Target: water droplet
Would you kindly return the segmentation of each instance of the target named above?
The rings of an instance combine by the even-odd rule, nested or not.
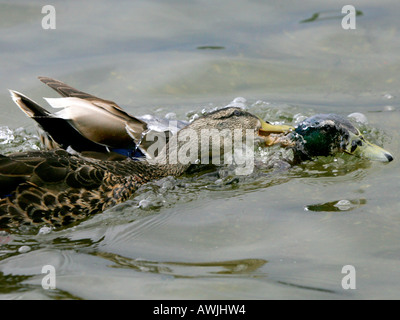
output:
[[[247,100],[244,98],[242,97],[238,97],[234,99],[228,106],[230,107],[245,108],[246,108],[246,104]]]
[[[49,234],[52,230],[52,228],[51,227],[43,226],[45,227],[41,227],[38,233],[38,235],[42,235]]]
[[[189,121],[190,122],[192,122],[200,117],[199,114],[196,114],[192,115],[192,116]]]
[[[366,124],[368,123],[368,119],[367,118],[364,114],[356,112],[354,113],[352,113],[348,115],[348,117],[353,119],[357,122],[364,124]]]
[[[307,116],[303,115],[299,113],[297,115],[296,113],[293,117],[294,123],[296,123],[297,124],[302,122],[307,119]]]
[[[21,246],[18,250],[19,253],[25,253],[30,251],[32,249],[28,246],[24,245],[25,246]]]
[[[395,109],[395,107],[388,105],[389,106],[385,106],[383,109],[383,111],[394,111]]]
[[[394,96],[388,93],[387,93],[383,95],[384,98],[388,100],[390,100],[394,98]]]
[[[333,206],[335,207],[342,211],[346,211],[352,208],[352,205],[350,201],[348,200],[340,200]]]
[[[172,189],[173,187],[173,183],[170,181],[165,181],[164,183],[163,181],[162,188],[165,189]]]
[[[139,206],[139,207],[144,209],[150,206],[151,204],[151,202],[149,200],[145,199],[141,200],[140,199]]]
[[[248,101],[244,98],[242,97],[238,97],[236,98],[231,102],[236,103],[243,103],[243,104],[247,102]]]

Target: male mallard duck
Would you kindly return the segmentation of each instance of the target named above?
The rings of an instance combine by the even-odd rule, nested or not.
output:
[[[385,162],[389,162],[393,160],[393,156],[387,151],[378,146],[367,141],[360,132],[348,119],[336,114],[318,114],[304,120],[296,126],[295,130],[286,137],[294,150],[295,156],[299,161],[305,160],[317,156],[324,156],[333,155],[339,152],[343,152],[371,160]]]
[[[176,138],[169,141],[164,148],[167,152],[161,152],[155,160],[150,163],[146,160],[134,161],[128,158],[118,161],[102,161],[67,152],[61,149],[49,151],[36,151],[13,154],[8,156],[0,156],[0,228],[10,228],[25,225],[37,225],[46,224],[56,227],[64,226],[104,210],[129,198],[139,186],[149,181],[172,175],[177,176],[185,172],[191,163],[197,163],[198,153],[189,154],[192,158],[185,163],[165,161],[171,150],[181,150],[183,146],[189,150],[194,145],[203,152],[201,139],[189,139],[190,146],[188,146],[187,134],[194,134],[199,138],[204,129],[216,129],[223,134],[232,129],[240,130],[243,138],[249,129],[255,136],[266,137],[272,133],[283,133],[289,131],[293,127],[281,125],[273,125],[264,121],[248,112],[238,108],[225,108],[208,114],[203,117],[197,119],[177,133]],[[206,141],[209,157],[213,151],[213,145]],[[141,128],[141,123],[133,122]],[[127,116],[121,111],[122,116]],[[227,137],[222,135],[223,140]]]

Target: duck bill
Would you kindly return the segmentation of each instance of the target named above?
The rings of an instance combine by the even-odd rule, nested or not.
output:
[[[360,137],[358,135],[356,140],[351,141],[349,145],[353,147],[349,150],[346,150],[347,153],[352,154],[359,157],[368,159],[373,161],[388,162],[393,161],[393,156],[389,152],[382,148],[368,141],[363,138],[361,138],[362,143],[355,144],[354,141],[360,141]]]
[[[261,124],[261,128],[259,130],[259,135],[263,136],[267,136],[271,134],[276,134],[287,133],[294,130],[294,127],[286,125],[274,125],[270,123],[266,122],[261,119],[260,120]]]

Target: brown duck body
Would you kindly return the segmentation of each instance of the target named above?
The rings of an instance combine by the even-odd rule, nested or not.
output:
[[[26,225],[41,225],[46,224],[56,227],[61,227],[83,219],[91,215],[102,211],[114,205],[125,201],[143,184],[156,177],[159,178],[176,172],[151,165],[145,162],[127,159],[120,161],[101,161],[72,155],[61,149],[52,151],[42,151],[23,153],[0,157],[0,193],[2,197],[0,201],[0,228],[6,229]]]
[[[77,90],[57,80],[41,77],[42,81],[61,94],[65,98],[49,99],[60,111],[52,114],[27,97],[15,91],[11,91],[12,98],[22,111],[37,122],[44,132],[45,145],[49,148],[61,148],[48,151],[34,151],[4,156],[0,155],[0,229],[15,228],[24,225],[49,225],[57,228],[71,224],[127,200],[142,184],[168,176],[178,176],[199,159],[199,152],[203,155],[201,136],[204,130],[216,129],[221,135],[221,139],[225,141],[226,130],[239,129],[244,136],[248,130],[264,142],[271,133],[283,133],[293,129],[289,126],[270,124],[244,110],[237,108],[227,108],[218,110],[197,119],[187,126],[183,128],[170,139],[166,132],[164,143],[160,143],[148,159],[141,161],[132,160],[131,155],[113,153],[113,149],[129,149],[134,152],[139,146],[146,150],[150,145],[143,147],[144,135],[147,130],[147,124],[129,115],[114,103]],[[213,152],[221,150],[221,145],[216,143],[216,148],[206,140],[204,153],[205,159],[212,158]],[[186,151],[194,149],[198,152],[190,152],[190,158],[182,162],[172,161],[171,155],[183,150],[182,154],[186,155]],[[72,153],[62,149],[73,149]]]

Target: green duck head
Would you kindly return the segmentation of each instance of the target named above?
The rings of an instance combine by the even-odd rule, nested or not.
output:
[[[317,156],[324,156],[333,155],[338,152],[342,152],[354,155],[360,157],[376,161],[389,162],[393,160],[393,156],[389,152],[378,146],[368,141],[363,137],[358,129],[347,119],[337,114],[317,114],[305,120],[298,125],[293,134],[295,143],[294,150],[296,155],[302,160],[311,158]]]

